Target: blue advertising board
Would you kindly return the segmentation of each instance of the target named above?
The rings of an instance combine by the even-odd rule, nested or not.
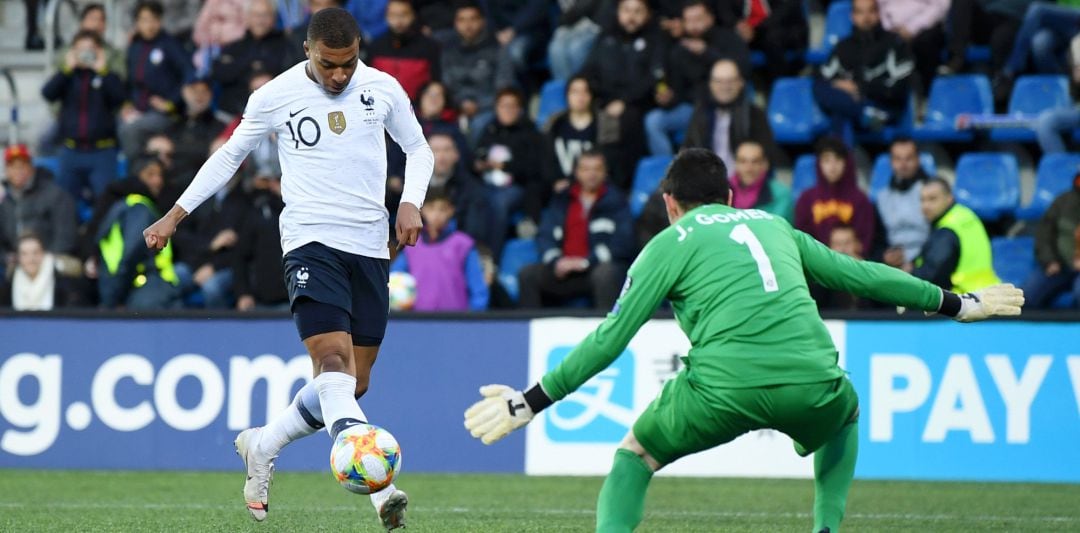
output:
[[[1080,441],[1080,324],[1000,322],[962,325],[950,322],[848,322],[846,329],[847,369],[861,399],[860,445],[856,476],[863,478],[1012,481],[1080,482],[1080,462],[1077,458],[1077,445]]]
[[[289,319],[133,320],[9,317],[0,320],[0,467],[110,469],[239,469],[231,442],[239,430],[261,424],[285,407],[311,374],[310,361]],[[371,422],[390,429],[402,445],[406,468],[411,471],[521,472],[524,468],[524,436],[515,434],[498,447],[486,447],[470,437],[462,425],[463,410],[478,398],[477,387],[486,383],[524,384],[527,374],[528,321],[397,321],[391,323],[372,375],[371,387],[360,403]],[[329,437],[322,431],[285,448],[277,464],[280,469],[320,470],[329,467]]]

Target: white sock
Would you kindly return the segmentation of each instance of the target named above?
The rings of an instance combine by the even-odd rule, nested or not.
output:
[[[396,487],[392,483],[380,491],[370,494],[370,499],[377,512],[379,511],[385,502],[396,489]]]
[[[313,381],[319,396],[323,420],[329,434],[333,437],[335,433],[335,424],[344,419],[351,419],[366,423],[367,418],[359,406],[354,396],[356,384],[356,378],[341,372],[325,372],[316,377]]]
[[[312,434],[316,432],[323,427],[321,409],[316,389],[313,382],[308,382],[294,397],[292,402],[285,411],[267,423],[263,428],[257,450],[265,457],[276,457],[285,446],[294,441]]]

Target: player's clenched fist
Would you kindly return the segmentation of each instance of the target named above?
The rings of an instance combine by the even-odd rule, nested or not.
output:
[[[484,398],[470,407],[465,413],[465,426],[470,432],[473,437],[481,439],[484,444],[491,444],[501,439],[514,430],[526,425],[533,417],[534,413],[525,400],[523,392],[516,390],[504,385],[487,385],[480,388],[480,393]]]
[[[161,250],[167,245],[169,240],[173,235],[179,222],[186,214],[183,210],[178,207],[174,206],[170,211],[143,231],[143,235],[148,248],[156,250]]]

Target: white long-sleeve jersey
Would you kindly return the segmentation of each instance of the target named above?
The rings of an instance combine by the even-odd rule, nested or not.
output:
[[[360,63],[345,91],[332,96],[306,74],[307,61],[301,62],[251,94],[241,122],[229,140],[208,159],[176,204],[190,213],[229,181],[248,154],[271,132],[276,132],[278,153],[282,169],[282,194],[285,205],[280,221],[282,248],[285,253],[313,241],[345,252],[377,258],[389,258],[388,213],[384,205],[387,163],[384,129],[401,146],[407,157],[402,201],[422,206],[435,161],[404,90],[392,76]]]

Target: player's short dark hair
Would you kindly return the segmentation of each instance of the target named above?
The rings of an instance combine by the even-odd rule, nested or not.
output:
[[[74,36],[71,41],[72,45],[84,39],[89,39],[99,48],[103,48],[105,43],[101,35],[96,32],[89,30],[79,30]]]
[[[701,148],[690,148],[681,150],[669,167],[660,185],[661,191],[672,196],[686,210],[705,204],[727,204],[730,194],[730,186],[728,180],[726,166],[717,154],[710,150]]]
[[[100,11],[104,14],[106,14],[104,4],[96,2],[85,4],[79,13],[79,20],[81,21],[85,19],[91,12],[96,11]]]
[[[848,146],[841,140],[835,137],[828,136],[820,138],[815,147],[815,155],[820,158],[824,153],[831,153],[843,160],[847,160],[850,154]]]
[[[307,40],[310,46],[321,41],[326,47],[334,49],[348,48],[358,41],[361,36],[359,25],[353,16],[347,11],[341,8],[331,7],[319,11],[312,16],[308,27]]]
[[[453,12],[455,16],[462,10],[469,9],[475,9],[483,19],[486,15],[479,3],[474,0],[459,0],[453,3]]]
[[[935,176],[928,179],[924,182],[923,186],[924,188],[930,185],[935,184],[940,185],[945,192],[952,195],[952,187],[947,180],[943,178]]]
[[[162,3],[156,0],[140,0],[136,5],[133,11],[133,19],[137,19],[140,14],[144,11],[148,11],[158,19],[163,18],[164,10]]]

